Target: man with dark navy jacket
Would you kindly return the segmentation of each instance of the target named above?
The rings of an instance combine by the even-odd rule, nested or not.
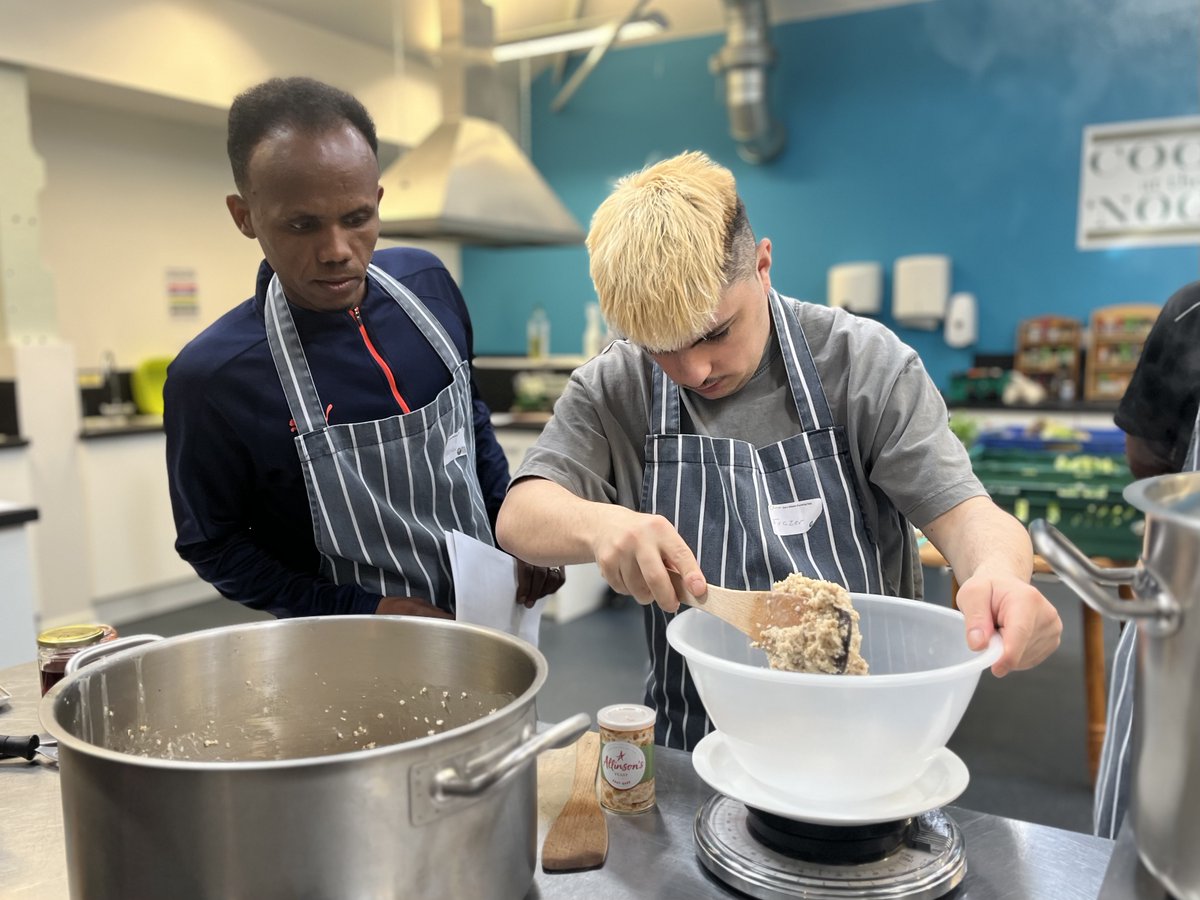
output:
[[[377,140],[371,116],[352,96],[310,79],[271,79],[236,98],[229,113],[228,151],[238,192],[226,200],[236,227],[264,250],[254,296],[226,313],[184,348],[171,366],[164,394],[170,486],[180,555],[224,596],[280,616],[352,613],[452,616],[455,602],[443,532],[456,529],[491,544],[494,523],[509,480],[509,469],[471,375],[472,331],[465,301],[443,264],[429,252],[406,248],[374,251],[379,233]],[[561,571],[519,564],[518,602],[528,602],[561,586]]]

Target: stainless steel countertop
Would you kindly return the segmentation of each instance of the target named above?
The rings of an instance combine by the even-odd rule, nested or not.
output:
[[[657,809],[639,816],[608,816],[610,844],[605,867],[588,872],[549,875],[539,870],[526,900],[654,898],[658,900],[729,900],[740,896],[708,875],[696,858],[691,830],[695,812],[712,792],[694,773],[688,754],[656,748]],[[947,810],[963,830],[969,867],[955,900],[1096,900],[1113,847],[1113,842],[1091,836],[951,807]],[[6,900],[55,900],[68,896],[58,773],[53,766],[16,760],[0,761],[0,887]],[[19,735],[41,731],[37,711],[40,698],[36,667],[31,663],[0,670],[0,683],[14,695],[9,706],[0,707],[0,733]],[[539,844],[549,825],[539,821]]]

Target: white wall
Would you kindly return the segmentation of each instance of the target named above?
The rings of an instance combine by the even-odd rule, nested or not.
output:
[[[260,253],[257,242],[245,238],[234,227],[223,198],[234,189],[225,150],[224,128],[158,118],[35,95],[31,104],[33,141],[46,166],[46,187],[40,199],[42,260],[52,275],[61,338],[74,346],[79,368],[99,367],[103,351],[113,350],[120,368],[131,368],[147,356],[172,355],[205,326],[252,293]],[[167,269],[180,267],[195,270],[200,314],[194,317],[171,317],[167,300]],[[426,245],[444,259],[457,276],[460,255],[456,245],[429,241]]]
[[[31,105],[33,143],[46,164],[46,186],[41,197],[43,262],[52,275],[61,338],[75,347],[77,365],[83,368],[99,365],[102,351],[112,349],[121,368],[130,368],[147,356],[172,355],[204,326],[253,292],[255,269],[261,257],[256,243],[237,233],[223,202],[233,188],[221,129],[84,106],[35,96]],[[167,304],[167,268],[193,268],[198,280],[199,316],[172,319]]]

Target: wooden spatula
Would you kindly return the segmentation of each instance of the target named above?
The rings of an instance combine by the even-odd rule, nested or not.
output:
[[[597,799],[596,777],[599,761],[599,734],[588,731],[576,743],[576,762],[571,793],[562,810],[547,834],[542,849],[542,866],[545,871],[566,871],[590,869],[602,866],[606,858],[608,846],[607,821]]]
[[[794,595],[770,591],[748,591],[729,589],[709,584],[705,595],[698,598],[691,595],[683,585],[682,580],[676,573],[670,572],[680,603],[696,607],[720,618],[747,635],[755,642],[760,640],[762,630],[767,627],[786,627],[800,625],[802,620],[803,600]]]

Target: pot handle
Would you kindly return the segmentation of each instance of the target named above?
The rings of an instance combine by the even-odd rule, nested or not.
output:
[[[68,660],[65,670],[64,677],[72,675],[80,669],[93,662],[125,649],[161,640],[162,636],[151,634],[144,634],[118,638],[107,642],[88,647],[75,654]]]
[[[1117,620],[1139,620],[1148,633],[1161,637],[1173,633],[1179,626],[1180,608],[1170,593],[1142,563],[1135,567],[1099,568],[1056,528],[1041,518],[1030,522],[1029,529],[1035,550],[1048,562],[1058,576],[1098,613]],[[1100,584],[1115,586],[1131,584],[1138,599],[1130,600],[1117,599],[1099,588]]]
[[[433,780],[434,795],[440,799],[447,796],[474,796],[515,774],[527,763],[546,750],[556,749],[569,745],[579,738],[591,725],[591,718],[586,713],[579,713],[524,741],[495,762],[473,775],[465,775],[455,768],[445,768],[436,773]],[[469,771],[474,767],[469,762],[462,770]]]

